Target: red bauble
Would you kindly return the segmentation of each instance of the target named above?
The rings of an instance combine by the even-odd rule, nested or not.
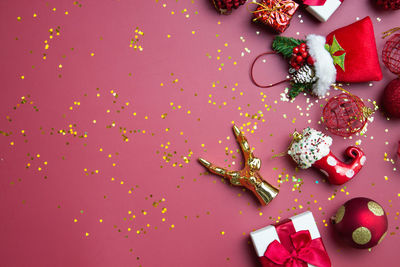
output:
[[[400,118],[400,78],[399,78],[392,80],[387,86],[384,91],[383,96],[383,105],[386,112],[389,117]]]
[[[386,42],[384,47],[382,51],[382,60],[386,67],[393,73],[397,75],[400,75],[400,34],[395,34]]]
[[[342,206],[338,210],[335,216],[331,219],[335,230],[338,235],[354,247],[359,248],[370,248],[376,245],[382,241],[387,232],[388,227],[388,223],[385,211],[383,209],[378,203],[368,198],[358,197],[359,198],[354,198],[348,201]]]
[[[341,94],[331,98],[325,106],[323,110],[323,120],[328,130],[334,134],[341,136],[347,137],[358,132],[362,130],[365,125],[367,121],[367,116],[365,116],[364,112],[366,108],[363,102],[359,97],[346,93]]]
[[[400,9],[400,0],[375,0],[376,4],[384,9],[389,10],[387,9],[397,10],[395,9]]]
[[[233,8],[237,8],[241,5],[245,4],[246,0],[213,0],[214,5],[217,10],[222,14],[229,14],[232,12]]]

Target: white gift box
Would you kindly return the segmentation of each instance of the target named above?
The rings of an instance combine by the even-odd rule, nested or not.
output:
[[[270,225],[250,233],[251,238],[258,257],[262,257],[267,249],[270,243],[276,240],[280,242],[277,232],[274,225]],[[312,239],[320,238],[320,234],[313,216],[311,211],[307,211],[298,215],[297,215],[290,218],[292,222],[296,232],[303,230],[308,230]],[[315,267],[314,265],[308,264],[309,267]]]
[[[342,2],[338,0],[327,0],[324,5],[318,6],[308,6],[307,5],[306,10],[318,19],[318,20],[325,23],[341,4]]]

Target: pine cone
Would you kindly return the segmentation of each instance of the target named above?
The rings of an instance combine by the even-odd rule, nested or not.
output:
[[[294,83],[299,83],[303,84],[310,83],[314,83],[317,79],[316,75],[315,77],[315,72],[313,68],[306,64],[296,71],[294,68],[289,69],[289,72],[291,77],[291,81]]]
[[[375,0],[376,4],[380,7],[386,10],[390,9],[395,10],[400,9],[400,0]]]

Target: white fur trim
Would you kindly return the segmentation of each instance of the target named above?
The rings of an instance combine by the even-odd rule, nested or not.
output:
[[[325,37],[313,34],[311,34],[306,37],[306,42],[310,56],[315,60],[314,66],[316,74],[316,76],[318,79],[313,86],[313,93],[318,96],[323,97],[327,92],[331,84],[335,83],[336,79],[336,69],[333,63],[333,59],[330,54],[325,48],[326,41]]]

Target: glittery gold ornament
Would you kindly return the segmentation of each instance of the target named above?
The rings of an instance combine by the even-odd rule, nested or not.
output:
[[[244,168],[239,171],[232,171],[216,166],[203,158],[199,158],[199,162],[205,167],[212,173],[219,175],[229,180],[232,185],[239,186],[243,186],[253,192],[259,200],[262,205],[266,205],[276,197],[279,191],[278,189],[271,185],[262,178],[258,171],[260,170],[261,166],[261,160],[253,155],[253,154],[246,138],[240,130],[234,124],[233,129],[236,139],[240,146],[244,159]]]

